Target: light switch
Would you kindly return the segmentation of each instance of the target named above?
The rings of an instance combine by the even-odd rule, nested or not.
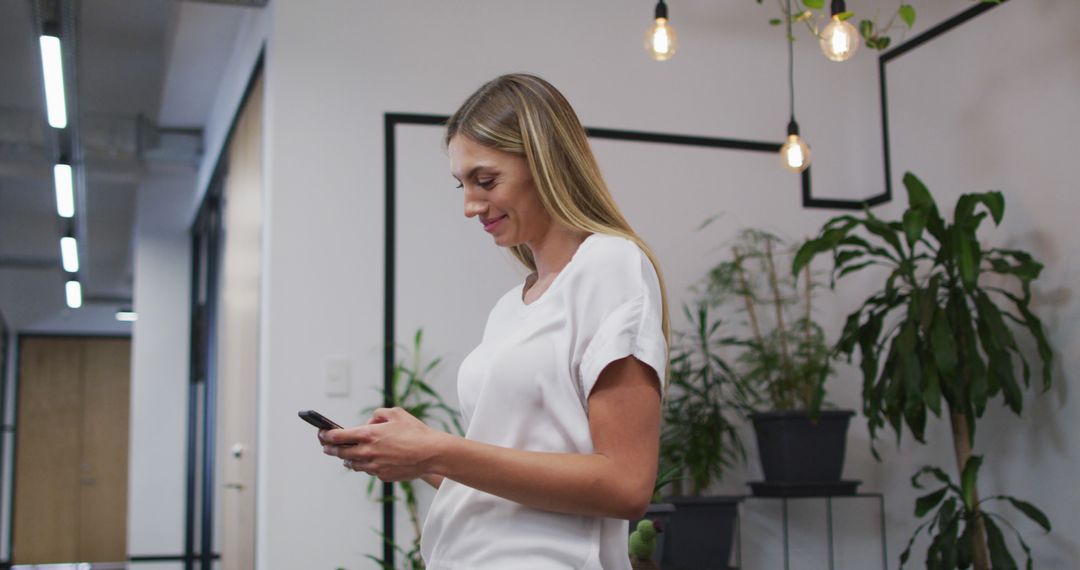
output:
[[[341,358],[332,358],[327,360],[326,366],[325,389],[326,396],[331,397],[346,397],[350,395],[351,381],[351,376],[350,363],[347,359]]]

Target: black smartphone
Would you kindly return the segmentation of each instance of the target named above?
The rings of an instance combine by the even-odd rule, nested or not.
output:
[[[297,413],[299,417],[310,424],[322,430],[343,429],[340,425],[327,418],[321,414],[313,410],[304,410]]]

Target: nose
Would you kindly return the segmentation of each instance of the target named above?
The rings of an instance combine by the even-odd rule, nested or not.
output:
[[[468,192],[466,194],[464,204],[464,215],[470,218],[484,213],[487,209],[487,205],[485,202],[477,200],[471,198]]]

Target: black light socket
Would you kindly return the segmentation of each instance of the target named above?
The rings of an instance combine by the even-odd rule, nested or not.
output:
[[[841,13],[846,12],[846,6],[844,0],[832,0],[831,7],[831,15],[834,16]]]
[[[794,135],[799,136],[799,128],[797,122],[792,118],[788,125],[788,135]]]
[[[666,20],[668,17],[667,7],[664,0],[660,0],[656,6],[655,11],[655,18],[657,19],[662,18]]]

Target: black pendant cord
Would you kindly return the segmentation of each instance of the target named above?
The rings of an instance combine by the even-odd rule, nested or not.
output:
[[[795,122],[794,105],[794,90],[793,67],[793,46],[792,21],[791,0],[787,0],[787,36],[789,67],[789,96],[790,120],[793,124]]]

